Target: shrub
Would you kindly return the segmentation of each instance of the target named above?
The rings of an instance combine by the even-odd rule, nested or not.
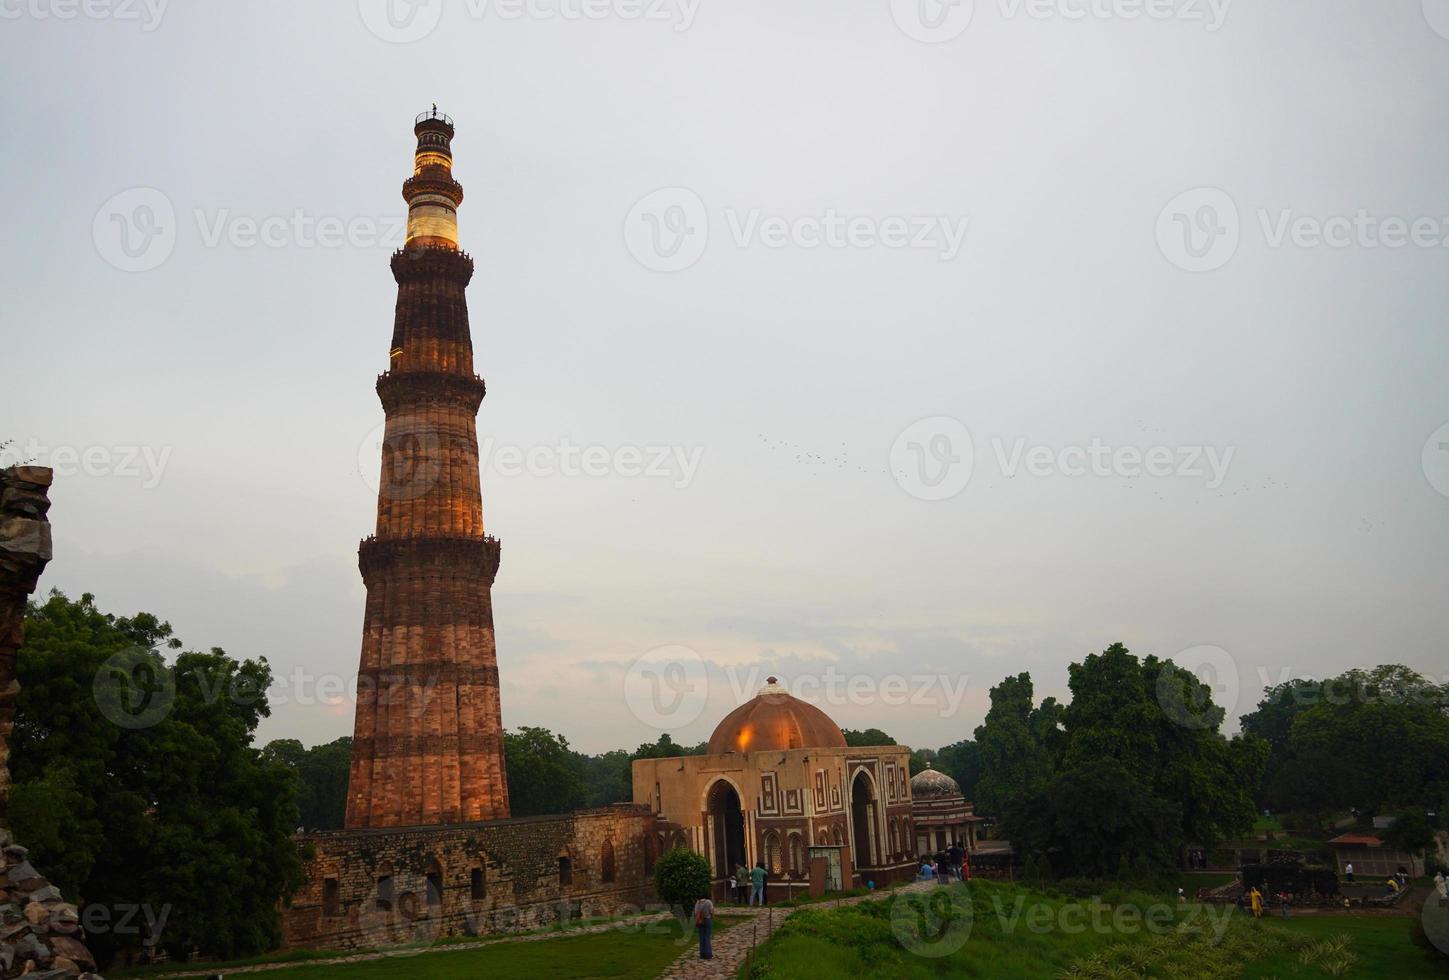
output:
[[[673,907],[692,907],[695,902],[709,894],[712,881],[712,875],[709,863],[703,856],[684,848],[676,848],[663,856],[656,862],[654,876],[656,891],[661,900]]]

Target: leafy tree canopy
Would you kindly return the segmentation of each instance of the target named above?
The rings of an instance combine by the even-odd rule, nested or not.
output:
[[[125,618],[101,612],[89,593],[74,602],[54,591],[44,603],[31,603],[17,669],[20,684],[11,760],[14,781],[10,819],[18,836],[30,845],[34,862],[79,903],[169,909],[159,943],[178,956],[195,946],[215,956],[234,956],[267,950],[280,940],[278,903],[300,880],[300,858],[290,836],[298,823],[296,774],[252,747],[256,726],[269,712],[266,694],[272,675],[265,659],[236,661],[217,647],[206,652],[180,651],[169,661],[160,651],[182,648],[169,625],[148,612]],[[87,936],[94,952],[104,961],[123,943],[139,943],[141,938],[105,933]]]
[[[897,745],[897,741],[878,728],[868,728],[864,730],[844,729],[842,731],[847,745],[851,747]]]
[[[1225,712],[1213,703],[1210,689],[1189,672],[1152,656],[1140,660],[1119,643],[1068,668],[1072,701],[1065,707],[1048,698],[1037,706],[1029,674],[1008,677],[991,690],[991,706],[967,758],[979,769],[974,794],[983,811],[997,815],[1006,836],[1029,854],[1048,854],[1053,867],[1072,874],[1100,875],[1122,865],[1152,871],[1170,867],[1187,844],[1209,845],[1250,827],[1254,814],[1253,796],[1269,748],[1255,736],[1227,740],[1218,731]]]
[[[1370,670],[1355,669],[1324,681],[1294,680],[1267,690],[1256,711],[1242,718],[1243,731],[1261,733],[1272,748],[1262,794],[1266,805],[1278,810],[1322,813],[1354,808],[1366,814],[1392,814],[1400,810],[1439,807],[1449,796],[1449,686],[1439,685],[1403,665],[1383,665]]]

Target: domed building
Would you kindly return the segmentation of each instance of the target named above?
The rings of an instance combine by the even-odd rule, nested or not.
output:
[[[915,829],[914,847],[919,854],[928,855],[947,848],[958,841],[970,852],[976,849],[976,826],[984,819],[974,814],[974,804],[966,801],[958,783],[948,775],[932,768],[928,762],[927,767],[911,779],[912,812]]]
[[[849,747],[840,728],[820,709],[789,694],[772,676],[758,694],[726,715],[711,735],[706,755],[636,760],[632,768],[634,803],[652,806],[657,818],[656,833],[648,849],[653,856],[684,845],[706,856],[714,869],[717,899],[725,898],[735,869],[763,860],[769,872],[769,900],[777,901],[809,888],[812,858],[821,860],[822,879],[816,886],[836,890],[912,877],[915,872],[915,833],[912,822],[908,747],[902,746]]]

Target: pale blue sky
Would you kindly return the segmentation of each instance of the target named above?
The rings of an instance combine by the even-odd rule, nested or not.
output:
[[[654,739],[621,696],[625,665],[654,646],[685,644],[712,664],[801,675],[943,675],[968,686],[957,711],[880,703],[826,706],[839,721],[931,747],[969,736],[1001,676],[1030,669],[1042,693],[1064,693],[1067,663],[1114,641],[1165,656],[1206,644],[1227,650],[1242,677],[1236,714],[1250,708],[1258,679],[1388,661],[1449,672],[1449,496],[1449,476],[1420,460],[1429,437],[1449,420],[1449,248],[1374,248],[1368,231],[1343,248],[1271,242],[1283,211],[1320,225],[1341,214],[1426,219],[1449,236],[1449,38],[1449,10],[1435,0],[1284,0],[1230,5],[1217,31],[1187,16],[1164,19],[1033,17],[1005,0],[978,0],[969,27],[942,44],[914,40],[898,23],[909,4],[701,0],[691,20],[508,18],[448,2],[431,34],[394,44],[368,30],[373,1],[170,3],[156,21],[54,16],[57,0],[23,0],[0,23],[4,307],[0,434],[43,449],[106,450],[53,488],[56,558],[41,585],[95,593],[105,609],[163,614],[188,644],[269,657],[278,672],[350,678],[356,668],[363,595],[354,548],[372,528],[374,495],[357,462],[381,416],[372,381],[386,365],[394,295],[386,241],[312,247],[288,230],[280,247],[234,245],[237,220],[398,218],[414,114],[434,101],[456,118],[461,237],[478,264],[469,296],[479,369],[489,383],[479,434],[501,446],[675,446],[703,451],[694,479],[484,474],[485,516],[505,547],[495,598],[505,723],[549,726],[591,751]],[[927,249],[771,247],[730,230],[749,215],[793,219],[827,214],[970,220],[959,254],[946,261]],[[1002,474],[993,445],[1091,446],[1233,451],[1222,488],[1197,478]],[[976,446],[971,483],[947,501],[916,500],[889,473],[896,437],[927,416],[958,419]],[[1187,273],[1158,248],[1158,218],[1177,196],[1203,187],[1224,190],[1241,213],[1241,245],[1221,269]],[[708,248],[690,269],[654,272],[630,254],[626,215],[657,188],[686,188],[708,208]],[[175,247],[155,269],[127,273],[106,260],[106,202],[138,186],[158,190],[175,211]],[[280,706],[262,734],[312,742],[352,732],[350,704]],[[702,739],[736,695],[718,672],[707,709],[675,737]],[[166,459],[157,481],[127,474],[126,446]]]

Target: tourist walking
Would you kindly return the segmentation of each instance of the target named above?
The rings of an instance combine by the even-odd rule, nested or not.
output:
[[[1347,882],[1352,884],[1354,881],[1354,867],[1352,862],[1347,862],[1344,869]]]
[[[1285,891],[1279,893],[1279,898],[1282,917],[1285,919],[1291,918],[1290,909],[1290,895]]]
[[[961,871],[965,851],[958,839],[951,847],[948,852],[953,880],[962,880]]]
[[[1263,894],[1254,886],[1249,893],[1249,899],[1253,917],[1256,919],[1261,918],[1263,909]]]
[[[694,908],[694,920],[699,939],[699,958],[703,960],[709,960],[713,958],[712,944],[712,922],[714,911],[714,903],[707,897],[702,897],[697,902]]]
[[[748,868],[740,862],[735,875],[735,890],[737,903],[741,905],[749,905],[751,882],[751,876]]]
[[[750,904],[764,906],[766,902],[766,870],[763,861],[759,861],[751,872],[752,890]]]

